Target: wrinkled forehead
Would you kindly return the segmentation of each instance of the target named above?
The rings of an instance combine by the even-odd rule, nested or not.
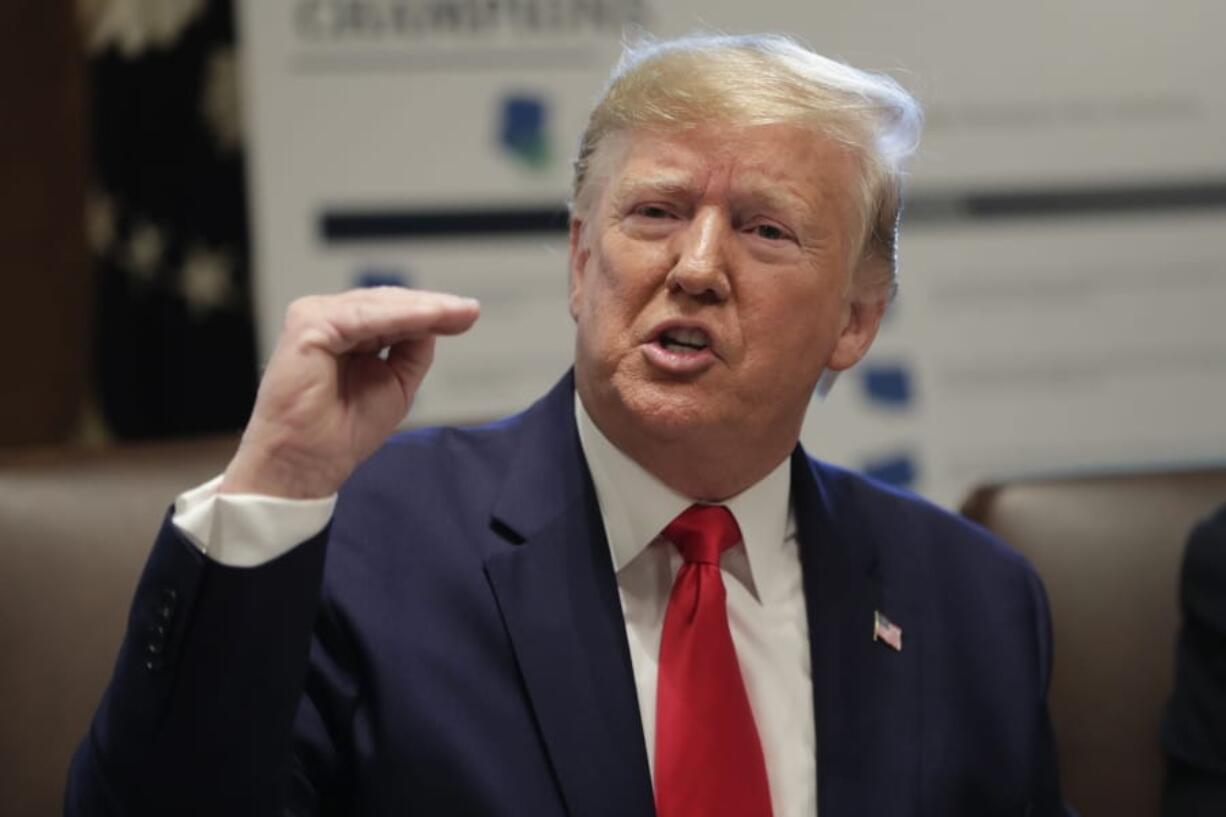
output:
[[[712,124],[676,129],[636,129],[610,134],[597,149],[588,181],[587,201],[576,204],[614,203],[624,197],[646,192],[695,198],[705,195],[741,195],[783,204],[789,202],[820,208],[842,207],[856,202],[860,172],[859,155],[841,142],[809,128],[781,123],[740,127]]]

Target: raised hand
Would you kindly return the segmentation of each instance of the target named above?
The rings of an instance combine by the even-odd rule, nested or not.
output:
[[[475,300],[446,294],[390,287],[355,290],[336,295],[304,297],[290,305],[282,332],[261,382],[255,406],[236,454],[228,466],[219,490],[223,493],[250,493],[293,498],[323,497],[334,493],[359,463],[371,454],[403,419],[432,360],[436,336],[463,333],[475,322],[480,308]],[[385,359],[378,353],[387,348]]]

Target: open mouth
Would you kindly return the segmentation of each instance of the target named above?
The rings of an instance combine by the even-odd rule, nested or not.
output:
[[[710,340],[706,333],[700,329],[694,328],[674,328],[663,331],[656,341],[667,351],[682,353],[701,351],[707,349],[710,345]]]

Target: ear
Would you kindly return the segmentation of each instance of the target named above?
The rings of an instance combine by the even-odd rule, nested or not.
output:
[[[827,365],[828,370],[843,371],[856,364],[868,351],[879,329],[888,304],[888,299],[884,297],[874,298],[870,297],[861,299],[854,298],[848,302],[844,325]]]
[[[579,309],[582,299],[582,289],[586,267],[590,254],[590,248],[585,245],[584,240],[583,228],[584,222],[579,218],[572,216],[569,226],[568,290],[569,312],[574,320],[578,320]]]

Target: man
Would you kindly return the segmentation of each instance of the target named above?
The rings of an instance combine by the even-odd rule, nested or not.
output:
[[[1166,817],[1205,817],[1226,813],[1226,505],[1198,524],[1187,541],[1180,585],[1180,597],[1183,620],[1179,640],[1174,689],[1163,724],[1163,740],[1168,762],[1162,814]]]
[[[1061,813],[1045,702],[1050,652],[1045,596],[1030,567],[982,532],[917,500],[809,459],[796,445],[806,407],[820,377],[853,366],[870,346],[892,292],[901,163],[916,141],[918,109],[893,82],[834,63],[779,37],[704,37],[657,44],[627,55],[592,116],[577,161],[570,235],[570,310],[577,327],[574,372],[524,414],[484,428],[416,431],[382,442],[407,410],[439,336],[463,331],[477,318],[477,304],[447,295],[393,290],[304,299],[291,307],[241,446],[219,482],[186,495],[161,533],[139,587],[115,678],[72,768],[69,814],[170,813],[645,815],[1049,815]]]

